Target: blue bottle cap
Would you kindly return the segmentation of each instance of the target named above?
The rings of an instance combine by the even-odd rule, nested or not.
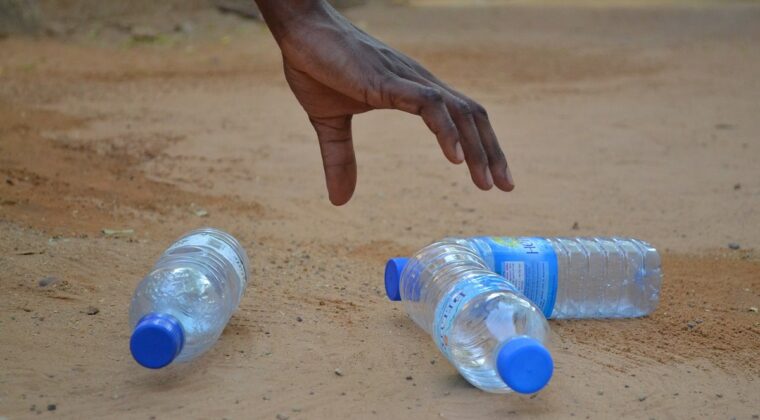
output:
[[[399,257],[388,260],[385,270],[385,287],[387,296],[392,301],[401,301],[400,286],[401,274],[409,259],[407,258]]]
[[[141,365],[147,368],[158,369],[168,365],[180,354],[184,344],[184,332],[178,320],[171,315],[158,313],[149,313],[138,322],[132,334],[130,341],[130,350],[135,360]]]
[[[549,352],[540,341],[528,337],[517,337],[509,340],[498,352],[496,363],[499,375],[510,388],[518,393],[529,394],[539,391],[549,382],[553,372],[553,361]]]

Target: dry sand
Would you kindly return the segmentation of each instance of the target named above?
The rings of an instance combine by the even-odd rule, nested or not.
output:
[[[355,118],[355,138],[360,170],[357,194],[346,207],[333,208],[325,196],[316,138],[281,75],[278,51],[263,26],[240,23],[186,39],[130,47],[112,41],[0,40],[0,324],[0,416],[13,419],[52,416],[75,418],[537,418],[758,418],[760,411],[760,314],[749,309],[760,305],[760,3],[714,3],[632,6],[563,6],[555,2],[547,5],[520,4],[495,8],[362,7],[348,12],[357,24],[414,56],[487,107],[512,165],[517,187],[513,193],[479,192],[469,181],[465,168],[448,165],[421,120],[398,112],[374,112]],[[653,315],[642,320],[553,322],[556,371],[550,386],[535,396],[489,395],[468,386],[381,288],[385,258],[406,254],[435,239],[451,234],[572,235],[627,235],[649,240],[663,251],[665,275],[661,305]],[[128,353],[127,309],[132,290],[165,247],[181,233],[204,224],[224,228],[239,238],[253,261],[253,282],[218,344],[201,359],[155,372],[138,367]],[[135,230],[129,237],[104,237],[102,228]]]

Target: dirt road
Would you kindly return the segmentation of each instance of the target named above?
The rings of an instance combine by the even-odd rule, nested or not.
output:
[[[469,181],[466,169],[448,164],[419,119],[396,112],[373,112],[354,119],[359,175],[357,194],[347,206],[335,209],[326,199],[317,144],[312,130],[281,75],[278,51],[263,25],[240,23],[211,30],[135,45],[94,37],[75,41],[0,39],[0,311],[0,415],[11,419],[49,416],[107,418],[614,418],[759,418],[760,410],[760,224],[760,4],[731,2],[639,6],[561,5],[555,4],[479,8],[370,6],[349,10],[349,16],[363,28],[421,60],[440,76],[486,105],[510,160],[517,187],[513,193],[479,192]],[[663,251],[665,275],[661,305],[650,318],[625,321],[553,322],[556,371],[550,386],[535,396],[488,395],[468,386],[381,288],[385,258],[408,253],[437,238],[452,234],[575,235],[619,235],[645,238]],[[133,289],[161,252],[180,233],[205,224],[227,229],[242,241],[253,263],[253,281],[219,343],[200,360],[154,372],[138,367],[128,353],[127,307]],[[132,236],[103,236],[105,229],[133,229]]]

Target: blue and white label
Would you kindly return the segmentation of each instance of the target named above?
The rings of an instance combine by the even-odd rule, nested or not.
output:
[[[511,286],[505,283],[502,279],[492,276],[474,280],[459,282],[445,295],[436,308],[433,329],[433,339],[443,354],[450,360],[450,353],[449,340],[455,319],[459,312],[471,299],[488,290],[510,290]]]
[[[552,246],[546,239],[533,237],[480,237],[475,239],[485,241],[491,249],[494,263],[493,270],[504,278],[526,297],[539,307],[548,319],[551,315],[555,304],[557,287],[558,271],[557,256]]]

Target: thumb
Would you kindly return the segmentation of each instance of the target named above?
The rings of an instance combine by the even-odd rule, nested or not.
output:
[[[352,115],[338,117],[322,118],[310,117],[311,122],[315,129],[319,141],[329,198],[332,204],[339,206],[348,202],[352,196],[355,189],[357,176],[357,168],[352,139],[351,123]]]

